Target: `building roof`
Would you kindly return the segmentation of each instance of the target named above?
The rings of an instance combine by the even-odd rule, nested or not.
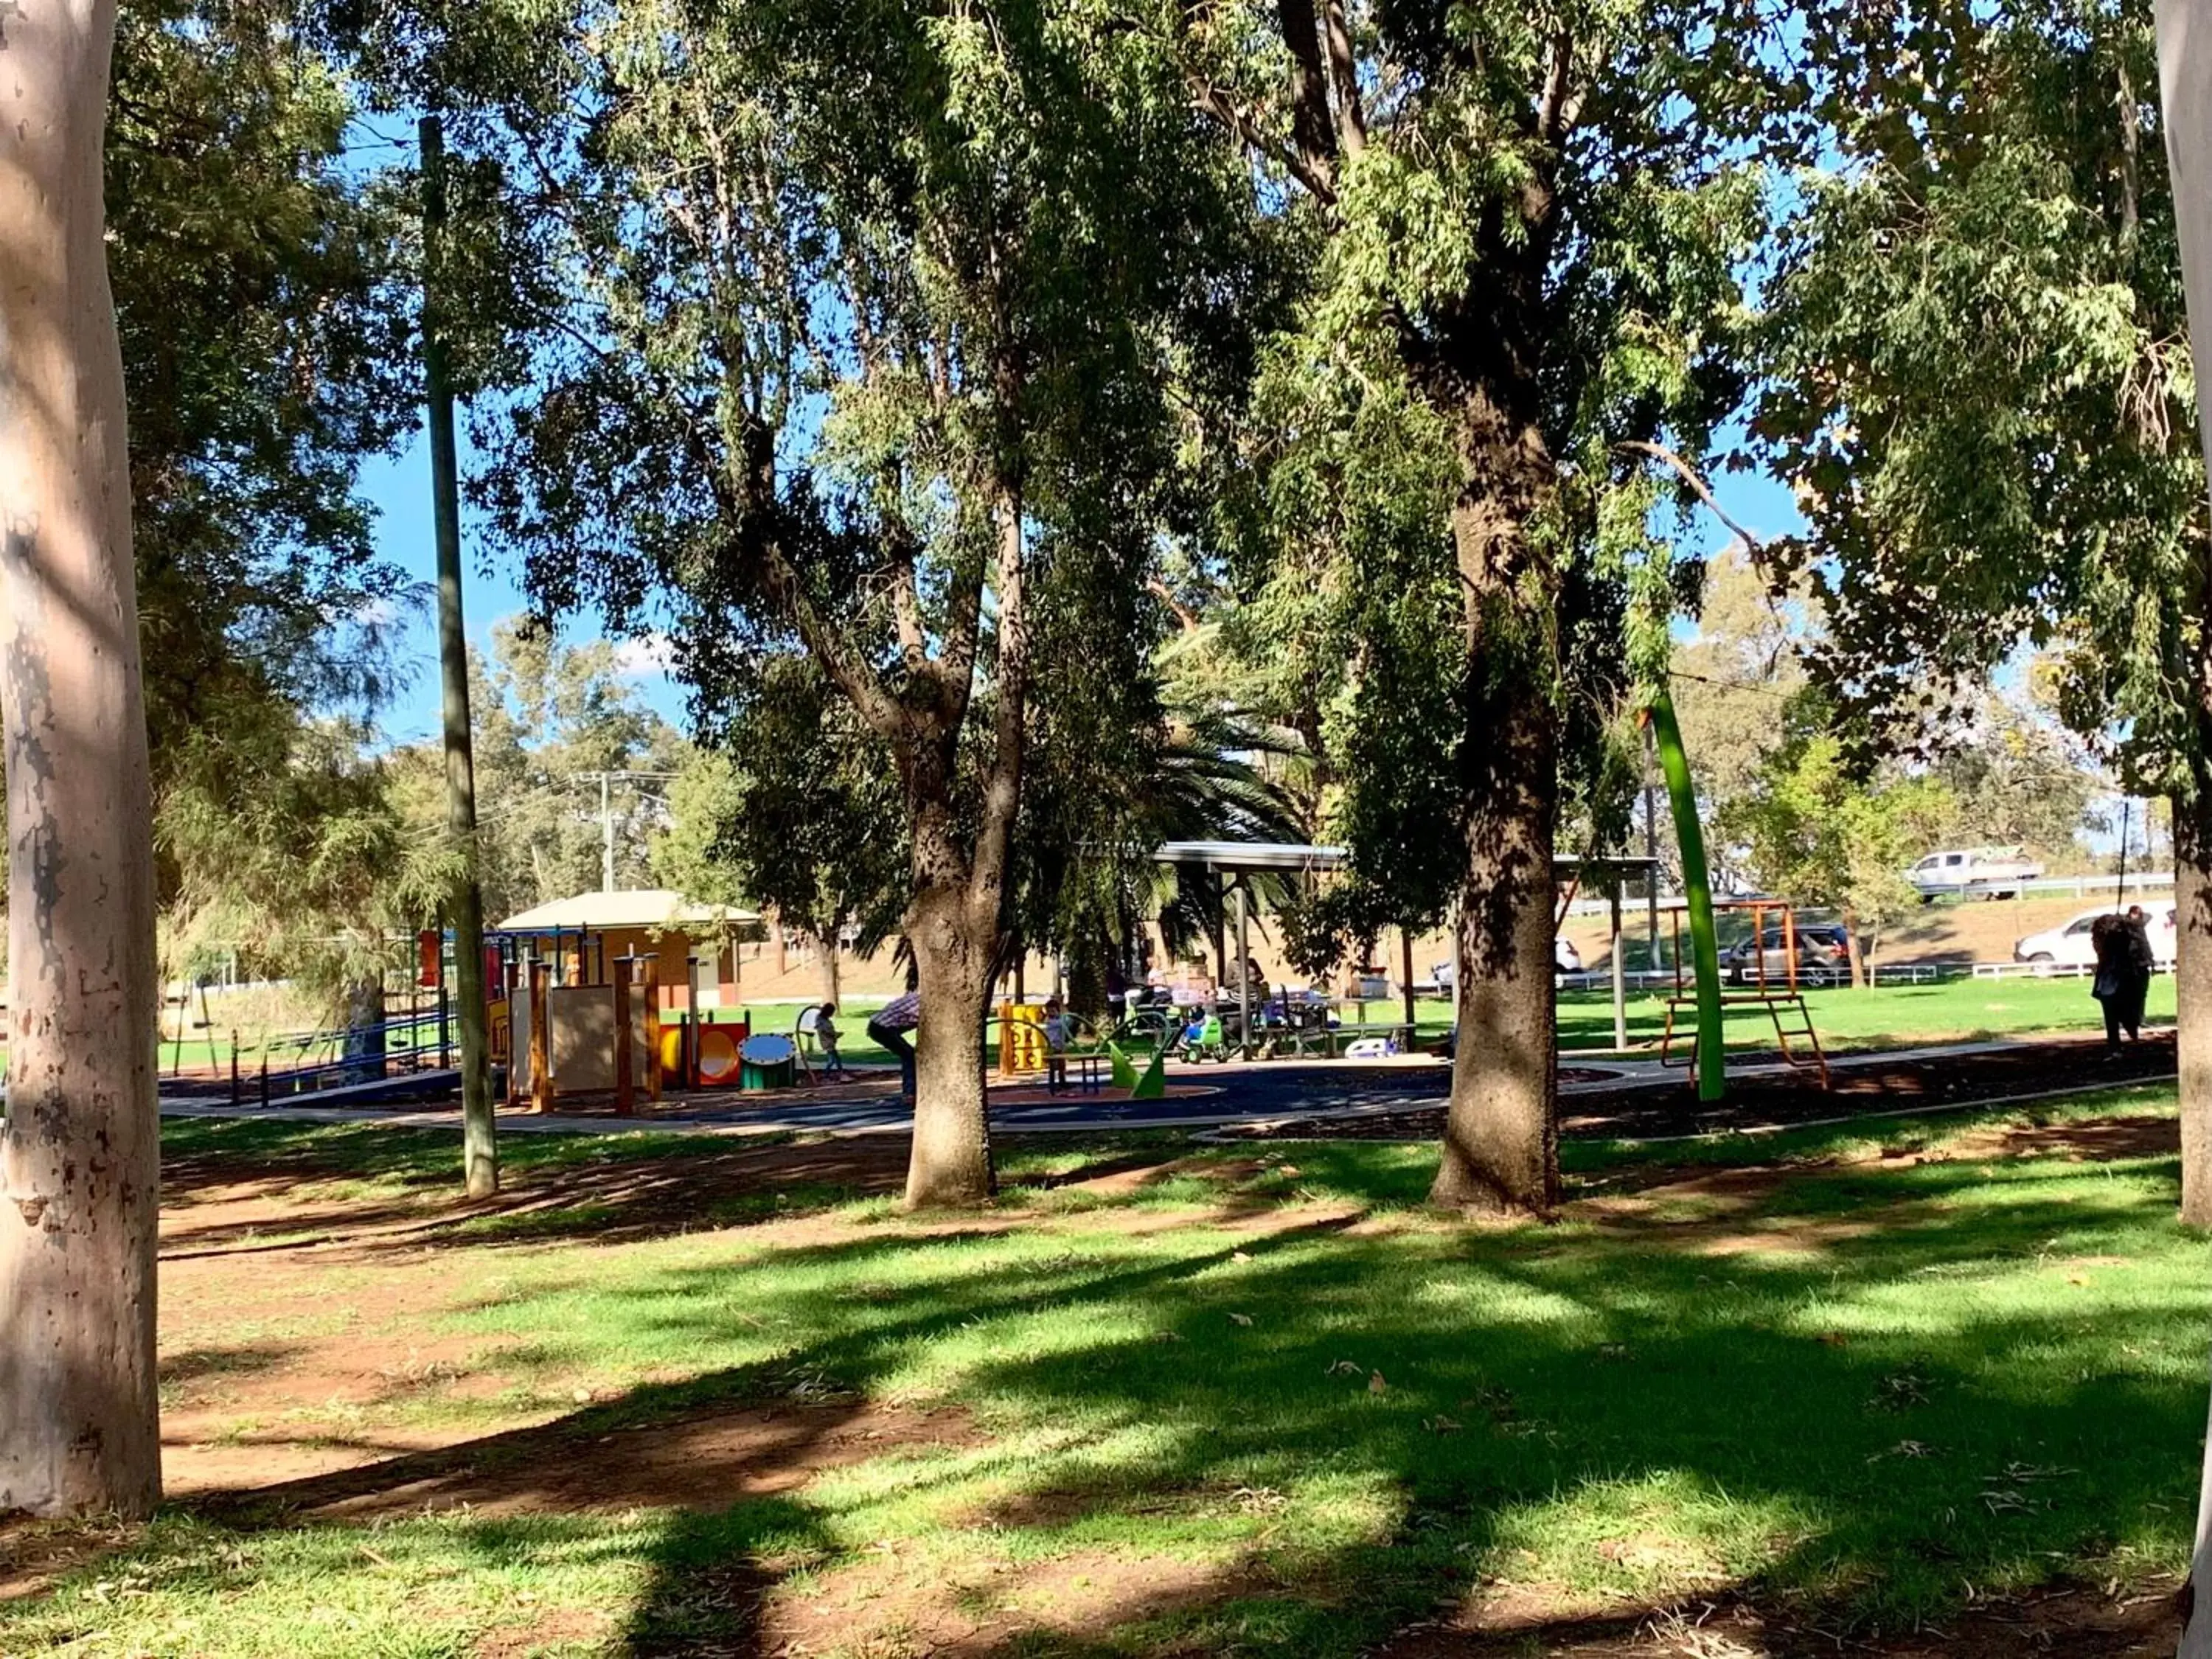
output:
[[[704,927],[753,922],[761,920],[757,912],[734,907],[696,904],[673,890],[633,890],[613,891],[590,891],[538,905],[499,922],[497,931],[525,933]]]

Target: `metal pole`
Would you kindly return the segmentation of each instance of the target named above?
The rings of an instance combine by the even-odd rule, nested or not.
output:
[[[1413,1053],[1417,1047],[1417,1017],[1416,999],[1413,988],[1413,938],[1410,928],[1401,926],[1400,929],[1401,945],[1401,996],[1406,1032],[1405,1052]]]
[[[1704,842],[1692,782],[1670,696],[1663,684],[1652,691],[1649,703],[1650,724],[1668,788],[1682,864],[1684,895],[1690,923],[1698,1011],[1697,1088],[1700,1100],[1715,1101],[1725,1097],[1723,1011],[1720,997],[1717,945]],[[1763,963],[1763,953],[1754,951],[1754,960]]]
[[[1626,973],[1623,957],[1623,875],[1617,866],[1613,872],[1609,888],[1610,957],[1615,1045],[1616,1050],[1626,1050],[1628,1042],[1626,1006]]]
[[[448,825],[463,861],[449,901],[456,949],[460,1031],[465,1173],[470,1197],[495,1194],[499,1186],[493,1103],[490,1099],[483,975],[482,899],[477,869],[477,823],[462,583],[453,396],[437,305],[446,216],[443,136],[437,117],[426,116],[418,126],[423,191],[424,245],[423,349],[434,513]]]
[[[1238,958],[1236,967],[1240,1013],[1239,1046],[1241,1057],[1249,1060],[1252,1054],[1251,1031],[1250,977],[1247,964],[1249,959],[1248,924],[1249,921],[1248,893],[1244,881],[1240,877],[1235,887]]]
[[[1644,733],[1644,793],[1647,867],[1647,972],[1658,968],[1658,895],[1659,866],[1657,860],[1656,806],[1653,777],[1655,738],[1648,726]]]
[[[2124,903],[2129,836],[2132,800],[2130,797],[2123,795],[2123,817],[2119,841],[2118,886],[2116,890],[2115,909],[2120,909]]]

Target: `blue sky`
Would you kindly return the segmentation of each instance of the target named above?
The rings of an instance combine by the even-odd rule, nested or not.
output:
[[[405,631],[397,648],[405,684],[378,721],[386,741],[397,745],[432,738],[442,730],[434,588],[435,552],[430,501],[430,469],[428,442],[419,430],[406,449],[397,456],[374,459],[362,470],[362,491],[378,510],[375,540],[377,554],[427,586],[419,605],[404,608]],[[526,608],[516,572],[502,568],[486,568],[465,502],[462,517],[465,571],[464,613],[469,639],[479,650],[488,650],[492,624]],[[684,725],[684,693],[664,673],[641,671],[632,680],[648,703],[680,728]],[[569,618],[563,635],[582,641],[602,635],[595,617]],[[471,462],[464,434],[460,460],[465,476]]]

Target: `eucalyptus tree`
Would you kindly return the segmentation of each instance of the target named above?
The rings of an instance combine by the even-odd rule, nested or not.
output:
[[[919,964],[922,1013],[909,1204],[973,1202],[993,1184],[980,1056],[985,995],[1004,939],[1022,786],[1042,725],[1040,667],[1095,689],[1141,679],[1147,641],[1132,626],[1176,435],[1164,390],[1194,347],[1233,329],[1234,281],[1207,264],[1224,246],[1228,177],[1158,39],[1081,0],[682,3],[623,0],[551,9],[520,1],[442,14],[430,30],[368,40],[370,72],[445,109],[463,164],[454,207],[483,227],[476,313],[516,325],[465,351],[483,372],[521,370],[504,394],[479,401],[480,501],[547,611],[597,602],[619,619],[661,605],[696,684],[791,649],[805,652],[896,781],[907,867],[902,929]],[[1053,742],[1085,742],[1088,723],[1069,720]]]
[[[1265,588],[1275,641],[1331,640],[1347,678],[1301,693],[1338,722],[1339,823],[1362,867],[1352,928],[1455,915],[1461,1032],[1436,1200],[1508,1210],[1547,1207],[1557,1196],[1553,858],[1575,728],[1605,726],[1627,675],[1631,615],[1662,620],[1674,572],[1644,531],[1657,447],[1694,468],[1737,392],[1735,267],[1760,210],[1749,144],[1774,111],[1773,44],[1752,0],[1485,0],[1363,5],[1357,0],[1180,0],[1173,27],[1192,95],[1246,155],[1253,196],[1306,261],[1302,323],[1270,356],[1257,405],[1273,468]],[[1636,662],[1663,661],[1664,620],[1644,629]]]
[[[312,40],[307,7],[224,0],[145,0],[118,17],[104,167],[110,269],[129,407],[131,486],[148,720],[158,813],[179,793],[253,815],[289,787],[269,732],[341,704],[373,708],[390,688],[389,630],[410,597],[404,578],[372,553],[373,510],[358,489],[362,463],[401,441],[418,405],[409,337],[405,239],[377,163],[391,157],[367,130],[349,132],[357,108],[336,59]],[[191,878],[157,845],[163,896]]]
[[[1966,0],[1917,8],[1911,53],[1899,52],[1893,19],[1818,11],[1802,44],[1835,164],[1802,180],[1763,325],[1767,374],[1754,425],[1768,462],[1797,491],[1809,528],[1783,552],[1778,578],[1802,570],[1817,588],[1826,626],[1816,666],[1838,696],[1885,725],[1891,744],[1910,747],[1946,713],[1950,695],[2027,645],[2049,652],[2059,713],[2136,793],[2166,794],[2173,805],[2182,933],[2179,961],[2185,1220],[2212,1226],[2212,553],[2167,158],[2160,139],[2150,0],[2057,0],[1993,15]]]
[[[144,1516],[161,1492],[155,1344],[155,1238],[159,1198],[155,947],[149,789],[136,605],[123,369],[110,295],[103,206],[102,145],[115,15],[111,0],[67,0],[10,17],[6,33],[13,119],[0,130],[0,495],[6,514],[0,562],[0,735],[5,738],[9,1011],[6,1118],[0,1125],[0,1511]]]

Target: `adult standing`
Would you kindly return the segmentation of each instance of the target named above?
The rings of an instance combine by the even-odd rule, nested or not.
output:
[[[2156,955],[2148,936],[2148,916],[2140,905],[2132,905],[2126,914],[2127,936],[2120,1021],[2131,1040],[2140,1040],[2140,1027],[2144,1013],[2149,984],[2156,967]]]
[[[2122,1032],[2130,1006],[2129,990],[2133,973],[2132,931],[2125,916],[2115,912],[2099,916],[2092,927],[2091,939],[2096,966],[2091,993],[2101,1006],[2105,1020],[2107,1054],[2118,1051]]]
[[[908,989],[869,1018],[865,1029],[867,1036],[879,1046],[897,1057],[901,1067],[902,1097],[911,1105],[916,1094],[915,1054],[912,1036],[921,1018],[921,1000],[918,990],[910,982]],[[910,969],[909,981],[915,977]]]

